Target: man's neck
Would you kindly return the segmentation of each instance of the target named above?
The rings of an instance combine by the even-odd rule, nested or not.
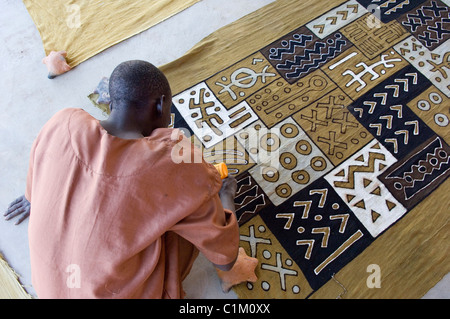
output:
[[[126,139],[136,139],[143,138],[144,136],[140,127],[138,127],[136,120],[131,112],[113,110],[110,115],[108,119],[100,122],[101,126],[111,135],[121,138]]]

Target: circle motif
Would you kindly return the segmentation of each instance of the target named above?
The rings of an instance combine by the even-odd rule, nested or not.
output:
[[[430,106],[431,107],[429,102],[425,100],[420,100],[417,104],[417,108],[423,111],[427,111],[430,110]]]
[[[435,123],[440,126],[443,127],[447,126],[449,124],[449,120],[447,116],[445,114],[439,113],[435,115],[434,120],[435,118]]]
[[[279,173],[278,170],[272,167],[264,167],[262,171],[262,175],[263,177],[266,181],[274,183],[278,181],[279,177]]]
[[[280,157],[280,162],[282,166],[286,169],[290,170],[294,169],[297,165],[297,159],[292,153],[286,152],[284,153],[282,153]]]
[[[280,147],[280,140],[278,136],[274,134],[270,133],[266,133],[268,134],[263,135],[261,139],[260,146],[265,150],[269,152],[272,152],[276,150]]]
[[[304,140],[300,140],[296,145],[296,150],[299,154],[304,155],[309,155],[312,151],[312,147],[310,143],[308,141]]]
[[[298,135],[299,132],[298,127],[291,123],[287,123],[283,125],[280,130],[282,135],[287,138],[292,138]]]
[[[277,195],[282,198],[287,198],[291,196],[292,192],[292,190],[290,186],[286,183],[279,185],[275,190]]]
[[[310,176],[308,172],[304,170],[300,170],[293,173],[292,174],[292,180],[298,184],[304,185],[309,183],[308,182],[310,181]]]
[[[317,157],[312,158],[310,164],[312,168],[316,171],[322,171],[326,169],[327,165],[327,164],[324,158],[319,156],[315,156]]]
[[[429,97],[431,101],[435,104],[439,104],[443,101],[442,96],[435,92],[431,92],[433,93],[430,93]]]
[[[402,190],[403,189],[403,185],[399,182],[395,182],[394,184],[394,188],[398,190]]]

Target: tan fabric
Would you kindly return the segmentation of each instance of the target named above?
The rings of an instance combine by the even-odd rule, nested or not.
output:
[[[142,1],[124,0],[105,1],[97,0],[52,1],[42,0],[24,0],[27,9],[39,30],[44,47],[46,55],[53,51],[59,51],[64,50],[68,52],[67,58],[68,64],[73,67],[104,50],[153,26],[196,3],[201,0],[146,0]]]
[[[31,153],[26,192],[26,198],[32,203],[29,225],[29,240],[32,280],[33,286],[39,298],[179,298],[185,296],[181,284],[200,250],[213,264],[227,265],[237,257],[239,240],[237,223],[234,214],[223,209],[218,193],[222,184],[220,177],[214,166],[201,161],[201,155],[177,129],[157,129],[149,137],[133,140],[126,140],[109,135],[94,118],[81,109],[67,109],[59,112],[46,124],[35,141]],[[196,154],[197,163],[180,162],[180,158],[172,155],[180,154],[189,157]]]
[[[32,297],[27,293],[18,280],[18,276],[17,275],[4,259],[0,253],[0,299],[31,299]]]

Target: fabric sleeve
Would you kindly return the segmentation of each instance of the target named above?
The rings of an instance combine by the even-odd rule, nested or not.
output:
[[[79,110],[74,108],[67,108],[59,111],[52,116],[44,125],[41,129],[33,143],[31,148],[29,162],[26,184],[25,193],[25,197],[31,204],[32,192],[33,177],[35,166],[40,164],[35,161],[36,155],[36,150],[41,143],[45,143],[48,139],[46,137],[49,133],[53,135],[54,131],[63,125],[62,123],[66,123],[69,117],[73,112]]]
[[[30,153],[28,169],[26,183],[25,193],[25,197],[31,204],[32,190],[33,173],[34,165],[34,160],[35,152],[38,141],[38,139],[37,139],[33,142],[32,147]]]
[[[209,261],[217,265],[226,265],[234,261],[237,257],[239,246],[239,230],[237,220],[234,213],[223,208],[219,196],[215,195],[208,201],[202,204],[196,212],[188,216],[182,220],[171,229],[173,231],[196,246],[205,256]]]

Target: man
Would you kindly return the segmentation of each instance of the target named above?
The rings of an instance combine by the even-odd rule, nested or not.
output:
[[[227,271],[233,266],[238,254],[239,234],[234,209],[235,179],[228,179],[222,182],[216,168],[203,160],[199,163],[187,163],[173,160],[175,146],[182,146],[183,156],[198,158],[198,150],[177,130],[169,129],[172,96],[169,84],[163,73],[150,63],[142,61],[128,61],[119,65],[110,76],[111,113],[108,119],[100,122],[81,109],[66,109],[59,112],[43,127],[32,147],[25,195],[12,203],[6,214],[7,218],[19,216],[21,220],[29,215],[29,242],[33,286],[39,298],[183,298],[184,294],[181,283],[189,272],[199,250],[219,269]]]

